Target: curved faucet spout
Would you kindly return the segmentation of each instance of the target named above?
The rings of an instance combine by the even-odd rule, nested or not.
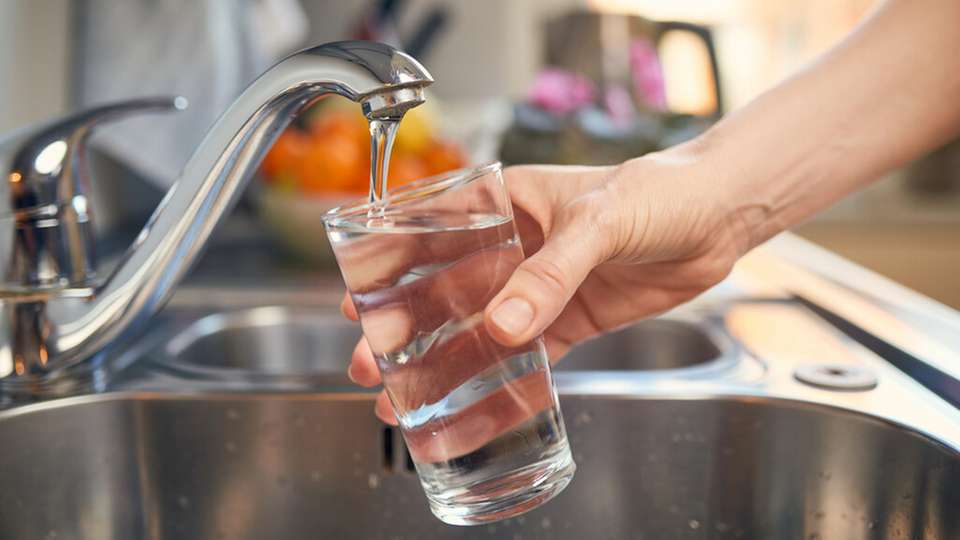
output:
[[[359,103],[369,118],[397,117],[423,101],[422,89],[433,81],[431,75],[416,60],[386,45],[368,42],[348,41],[326,44],[296,53],[277,63],[249,86],[214,125],[187,164],[178,182],[173,186],[111,277],[89,298],[52,298],[45,307],[46,365],[55,369],[91,356],[128,329],[149,318],[165,302],[203,248],[214,227],[228,211],[275,139],[296,114],[325,94],[338,94]]]

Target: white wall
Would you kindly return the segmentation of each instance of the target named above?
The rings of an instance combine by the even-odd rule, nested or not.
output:
[[[402,29],[411,32],[421,16],[434,5],[444,5],[453,12],[449,24],[425,62],[437,80],[434,90],[438,95],[449,98],[482,98],[496,96],[521,96],[526,90],[541,61],[543,17],[548,14],[587,4],[587,0],[409,0],[401,24]],[[70,0],[0,0],[0,133],[63,113],[68,107]],[[360,11],[368,2],[333,0],[301,0],[310,20],[311,30],[309,44],[346,38]]]
[[[0,0],[0,133],[63,113],[67,106],[68,45],[69,41],[68,30],[69,0]]]
[[[400,21],[401,30],[410,33],[421,17],[434,5],[443,5],[452,11],[449,24],[424,62],[437,81],[433,89],[438,95],[448,98],[481,98],[506,95],[511,96],[523,95],[540,64],[542,47],[542,23],[545,15],[565,10],[573,6],[586,5],[586,0],[409,0]],[[312,43],[342,39],[347,39],[349,31],[368,2],[345,2],[338,0],[302,0],[310,19]]]

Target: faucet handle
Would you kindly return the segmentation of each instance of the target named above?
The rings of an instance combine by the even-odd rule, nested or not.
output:
[[[183,97],[154,97],[117,102],[89,109],[39,125],[28,127],[0,139],[0,267],[0,292],[86,286],[93,280],[95,267],[92,214],[88,173],[85,169],[87,139],[94,127],[101,123],[125,117],[136,113],[181,110],[188,104]]]

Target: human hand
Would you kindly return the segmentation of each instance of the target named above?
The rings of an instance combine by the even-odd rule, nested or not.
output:
[[[485,325],[492,337],[505,346],[520,346],[542,334],[551,360],[557,360],[576,343],[671,308],[691,298],[726,277],[737,257],[749,246],[724,198],[722,182],[714,182],[696,153],[679,149],[632,160],[616,167],[519,166],[506,169],[504,175],[514,207],[516,224],[527,257],[514,271],[500,292],[490,301],[484,313]],[[361,338],[353,354],[349,374],[354,381],[364,386],[376,386],[381,379],[368,344]],[[387,395],[379,394],[375,412],[387,422],[396,423]],[[348,295],[341,308],[346,316],[357,321],[357,313]]]

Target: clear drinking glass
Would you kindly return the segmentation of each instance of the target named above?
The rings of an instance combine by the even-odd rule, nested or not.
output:
[[[536,507],[560,492],[570,481],[576,468],[571,456],[546,353],[541,338],[519,347],[506,347],[492,340],[483,324],[483,311],[524,257],[499,162],[426,179],[389,191],[385,209],[363,204],[331,210],[324,219],[328,235],[347,286],[360,315],[363,332],[373,352],[433,513],[445,522],[460,525],[484,523],[516,515]]]

